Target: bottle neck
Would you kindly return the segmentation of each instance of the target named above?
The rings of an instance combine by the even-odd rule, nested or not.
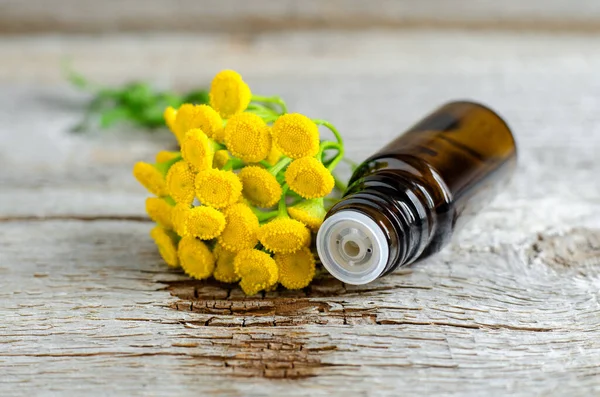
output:
[[[409,186],[397,182],[393,185],[381,186],[376,189],[362,187],[354,193],[350,192],[344,199],[332,207],[319,231],[317,239],[317,248],[323,264],[332,275],[348,284],[365,284],[415,260],[419,257],[429,242],[430,236],[430,221],[428,217],[429,211],[416,193]]]

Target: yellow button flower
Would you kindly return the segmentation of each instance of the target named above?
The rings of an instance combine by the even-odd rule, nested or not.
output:
[[[169,194],[177,203],[181,203],[189,205],[193,202],[195,192],[194,188],[195,174],[186,161],[180,161],[172,166],[167,173],[166,180],[167,190]]]
[[[144,162],[137,162],[133,168],[133,174],[140,184],[146,188],[149,192],[154,194],[159,197],[169,195],[166,187],[165,176],[160,168],[155,165]]]
[[[242,194],[242,184],[237,175],[230,171],[214,169],[208,169],[200,172],[196,175],[195,186],[196,196],[202,204],[215,208],[225,208],[237,202]]]
[[[286,288],[291,289],[300,289],[308,286],[314,277],[315,273],[315,259],[310,249],[305,247],[296,252],[287,254],[276,253],[273,258],[278,266],[279,277],[278,281]]]
[[[225,227],[225,217],[221,212],[213,208],[205,206],[201,206],[190,209],[187,214],[186,227],[187,234],[198,238],[202,240],[209,240],[218,237],[222,232]]]
[[[291,190],[303,197],[308,199],[324,197],[329,194],[333,189],[335,182],[331,173],[323,164],[313,157],[303,157],[292,162],[287,169],[285,173],[285,179]]]
[[[215,130],[213,134],[210,137],[216,142],[220,144],[224,144],[225,142],[225,136],[224,127],[225,126],[221,125],[220,129]]]
[[[210,104],[221,116],[226,119],[245,110],[250,102],[252,94],[250,89],[247,84],[243,81],[241,75],[232,70],[223,70],[216,75],[212,82],[209,94]]]
[[[257,217],[249,207],[243,203],[238,203],[233,205],[225,210],[226,225],[223,231],[219,237],[219,244],[223,246],[227,250],[235,252],[245,249],[253,248],[258,242],[257,233],[259,229],[259,222]]]
[[[164,198],[152,197],[146,198],[146,211],[149,217],[155,222],[167,229],[173,229],[173,225],[171,219],[173,206]]]
[[[171,222],[173,226],[173,230],[181,237],[188,235],[187,228],[187,224],[188,214],[191,209],[189,205],[180,203],[177,203],[173,208],[171,212]]]
[[[177,249],[176,244],[174,238],[167,230],[160,226],[155,226],[150,232],[150,236],[154,241],[158,249],[161,256],[166,263],[170,266],[177,267],[179,264],[177,253]]]
[[[235,156],[247,162],[259,162],[265,159],[271,150],[271,135],[268,127],[264,121],[257,115],[250,113],[240,113],[229,119],[224,129],[225,139],[225,143],[230,152]]]
[[[169,106],[164,110],[163,114],[164,120],[165,118],[165,123],[167,126],[176,136],[177,137],[175,124],[177,112],[177,110],[170,106]]]
[[[171,123],[170,129],[176,137],[180,144],[182,143],[186,133],[191,129],[193,129],[194,109],[194,104],[183,104],[176,110],[175,115],[175,119]],[[168,127],[169,125],[169,119],[165,117]],[[167,111],[165,111],[165,116],[167,116]],[[173,113],[170,110],[169,113]],[[172,117],[171,115],[168,116]]]
[[[246,166],[237,174],[243,185],[243,196],[253,204],[263,208],[273,207],[279,200],[282,193],[282,189],[275,177],[267,170],[258,166]]]
[[[194,121],[193,128],[198,128],[202,130],[207,136],[215,140],[223,136],[223,121],[218,113],[211,107],[207,105],[195,105],[195,116]]]
[[[272,145],[271,149],[266,159],[265,159],[268,164],[272,166],[273,166],[278,163],[282,155],[282,152],[274,145]]]
[[[239,252],[236,256],[234,262],[235,273],[241,278],[240,285],[243,291],[248,295],[254,295],[260,291],[268,288],[277,283],[278,277],[278,269],[277,265],[271,256],[264,252],[253,249],[248,249]]]
[[[213,168],[222,169],[225,165],[230,159],[231,158],[228,151],[226,150],[219,150],[215,152],[213,160],[213,165],[212,163]]]
[[[310,243],[310,232],[305,225],[298,221],[284,217],[278,217],[260,227],[258,234],[259,240],[267,250],[277,253],[290,253],[295,252],[306,246]]]
[[[193,237],[189,236],[181,239],[178,246],[178,254],[180,265],[185,272],[185,273],[194,278],[200,280],[205,279],[211,276],[215,268],[215,258],[213,254],[205,243]]]
[[[284,114],[275,121],[272,128],[273,144],[284,154],[291,158],[296,159],[308,156],[315,156],[319,150],[320,141],[318,127],[312,120],[305,116],[297,113],[292,113],[288,114]]]
[[[156,162],[159,163],[170,161],[180,156],[182,154],[179,152],[161,150],[156,154],[155,159]]]
[[[184,104],[175,112],[175,118],[172,122],[172,131],[181,143],[188,131],[192,129],[201,129],[205,134],[211,138],[222,134],[222,119],[214,109],[207,105]],[[172,111],[166,109],[165,114],[166,121],[169,126],[169,119],[166,117],[172,118]]]
[[[181,144],[181,152],[184,160],[185,160],[197,171],[211,168],[214,154],[214,142],[210,140],[210,138],[199,129],[192,129],[187,132]]]
[[[314,199],[303,201],[287,209],[290,217],[301,222],[307,226],[313,231],[316,232],[322,224],[327,212],[324,207],[322,197],[317,199]]]
[[[241,278],[235,273],[234,264],[234,260],[238,252],[229,251],[217,244],[213,252],[216,258],[216,266],[214,271],[213,276],[216,280],[227,283],[231,283],[238,282]]]

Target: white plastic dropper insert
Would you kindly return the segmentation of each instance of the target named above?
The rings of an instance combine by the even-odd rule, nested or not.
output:
[[[317,250],[322,263],[329,273],[339,280],[348,284],[359,285],[368,283],[378,278],[384,271],[388,260],[389,252],[389,246],[385,235],[380,226],[370,217],[360,212],[351,210],[342,210],[327,218],[319,229],[316,240]]]

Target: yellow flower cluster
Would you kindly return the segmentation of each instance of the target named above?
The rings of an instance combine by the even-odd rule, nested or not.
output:
[[[183,104],[177,109],[170,107],[164,111],[165,122],[179,143],[180,151],[161,151],[155,155],[155,163],[137,162],[133,168],[133,175],[153,196],[146,199],[146,213],[157,224],[150,233],[164,261],[170,266],[180,267],[189,276],[199,280],[211,277],[223,283],[238,283],[245,294],[252,295],[262,291],[271,291],[279,285],[289,289],[300,289],[308,286],[315,276],[316,260],[311,241],[326,216],[325,198],[339,185],[331,172],[343,157],[343,144],[336,128],[324,120],[313,120],[302,114],[288,113],[284,102],[278,97],[265,97],[253,95],[249,87],[237,72],[225,69],[215,76],[210,87],[210,105]],[[329,128],[335,137],[335,141],[320,140],[319,125]]]

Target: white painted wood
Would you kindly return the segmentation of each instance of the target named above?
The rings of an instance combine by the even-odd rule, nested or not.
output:
[[[236,42],[225,36],[109,37],[97,41],[85,38],[0,39],[0,234],[0,392],[4,395],[58,394],[127,395],[392,395],[590,396],[600,392],[600,177],[598,102],[600,95],[600,41],[594,36],[556,36],[419,32],[261,35],[255,42],[226,46]],[[129,176],[132,162],[148,158],[171,141],[168,135],[149,136],[126,130],[73,135],[65,131],[79,119],[82,96],[69,90],[55,73],[56,60],[68,52],[91,77],[108,82],[139,76],[180,86],[201,84],[220,67],[231,66],[241,71],[257,93],[282,93],[292,109],[332,120],[347,138],[350,156],[361,160],[436,105],[453,98],[470,98],[486,102],[505,116],[518,137],[521,163],[511,187],[469,226],[451,247],[429,260],[367,286],[351,287],[325,277],[303,292],[281,292],[248,298],[219,284],[194,282],[162,265],[147,234],[152,224],[143,221],[143,192]],[[198,42],[197,50],[185,59],[182,49]]]

